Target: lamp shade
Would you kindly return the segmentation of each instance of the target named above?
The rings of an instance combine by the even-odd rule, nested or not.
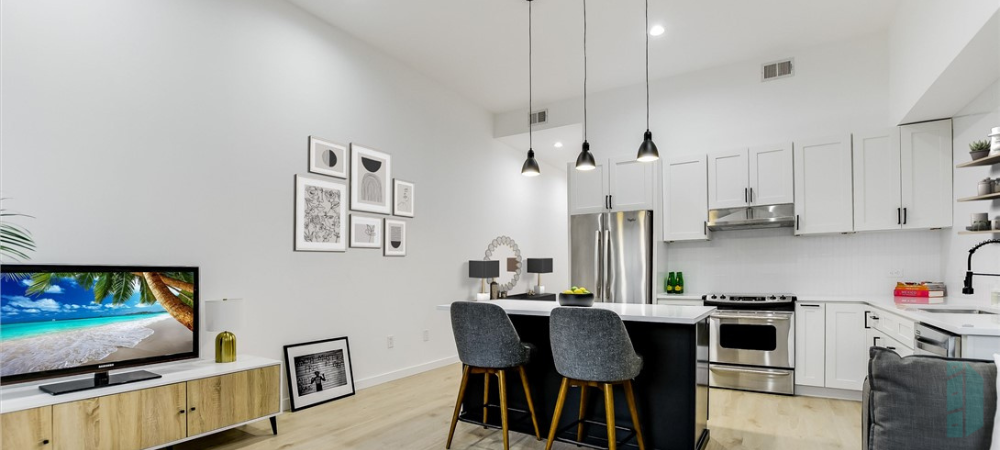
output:
[[[500,271],[499,261],[489,260],[474,260],[469,262],[469,278],[479,278],[477,279],[494,278],[499,277]]]
[[[527,258],[527,273],[552,273],[553,269],[553,258]]]
[[[243,320],[243,299],[223,299],[219,300],[205,301],[206,317],[206,325],[207,331],[213,332],[232,331],[242,326]]]

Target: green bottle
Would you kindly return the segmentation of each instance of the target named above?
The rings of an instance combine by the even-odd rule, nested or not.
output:
[[[674,293],[679,294],[684,294],[684,283],[683,276],[682,272],[677,272],[675,284],[674,289]]]
[[[664,284],[665,292],[669,294],[674,293],[675,284],[676,284],[675,276],[674,272],[669,272],[668,276],[665,280]]]

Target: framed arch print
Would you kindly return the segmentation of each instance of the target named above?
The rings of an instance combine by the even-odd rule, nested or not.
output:
[[[309,136],[309,172],[343,179],[347,179],[347,169],[349,162],[347,158],[348,154],[348,150],[345,145],[339,144],[314,136]]]
[[[405,256],[407,243],[406,230],[406,222],[401,220],[389,219],[385,219],[384,240],[384,256]]]
[[[356,144],[351,143],[351,210],[385,214],[391,214],[391,159],[390,155]]]
[[[412,182],[396,179],[394,179],[393,200],[394,215],[404,217],[414,217],[414,196],[415,186]]]

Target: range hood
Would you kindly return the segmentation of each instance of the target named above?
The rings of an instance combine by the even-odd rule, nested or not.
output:
[[[794,204],[779,204],[777,205],[745,207],[709,210],[708,230],[717,231],[770,228],[789,227],[795,226]]]

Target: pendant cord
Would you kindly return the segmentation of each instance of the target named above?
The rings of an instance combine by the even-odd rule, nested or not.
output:
[[[583,29],[583,39],[584,61],[584,91],[583,95],[584,105],[584,140],[587,141],[587,23],[586,0],[583,0],[583,16],[584,20]]]
[[[644,32],[645,36],[645,49],[646,53],[645,57],[646,83],[646,100],[647,130],[649,130],[649,36],[648,13],[648,0],[645,1],[645,28]]]
[[[531,114],[532,115],[532,73],[532,0],[528,0],[529,8],[528,26],[529,48],[529,150],[533,149]]]

